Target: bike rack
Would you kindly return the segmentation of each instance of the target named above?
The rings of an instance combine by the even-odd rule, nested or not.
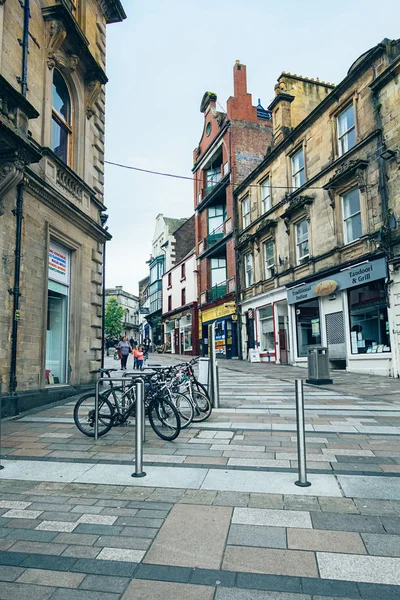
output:
[[[131,475],[134,477],[142,477],[147,474],[143,471],[143,443],[145,440],[145,420],[144,397],[144,379],[138,374],[136,377],[138,380],[136,383],[136,400],[135,423],[135,473]],[[95,415],[94,438],[96,442],[98,439],[98,428],[99,406],[99,392],[100,384],[105,381],[122,382],[127,382],[127,377],[110,378],[108,377],[101,377],[96,381],[95,394]],[[134,377],[136,376],[134,375],[129,377]]]
[[[2,409],[2,383],[0,380],[0,470],[4,469],[4,465],[1,465],[1,427]]]

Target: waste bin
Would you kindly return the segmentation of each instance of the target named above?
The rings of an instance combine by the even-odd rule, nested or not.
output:
[[[329,360],[328,349],[325,347],[319,346],[316,346],[308,348],[308,376],[307,383],[316,384],[316,385],[331,384],[333,380],[330,378],[329,365]]]

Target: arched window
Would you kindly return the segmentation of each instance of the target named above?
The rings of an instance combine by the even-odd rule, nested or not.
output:
[[[52,108],[51,148],[60,159],[67,164],[70,162],[70,152],[72,129],[71,120],[71,104],[70,95],[66,84],[60,73],[55,68],[53,77]]]

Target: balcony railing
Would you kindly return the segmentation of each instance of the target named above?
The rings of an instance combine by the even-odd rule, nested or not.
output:
[[[232,219],[230,218],[223,222],[220,226],[211,232],[204,240],[204,250],[208,249],[223,239],[226,235],[232,231]]]
[[[207,301],[212,301],[225,296],[227,293],[227,283],[226,281],[212,287],[208,290],[207,291]]]
[[[228,183],[229,177],[228,179],[229,172],[228,163],[225,163],[221,168],[221,172],[216,174],[206,182],[206,186],[201,190],[201,194],[199,194],[198,203],[199,203],[212,193],[215,190],[223,185],[223,184]]]

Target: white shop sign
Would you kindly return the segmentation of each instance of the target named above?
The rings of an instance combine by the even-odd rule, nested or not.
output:
[[[70,260],[70,252],[65,248],[50,240],[48,260],[48,276],[49,280],[53,280],[68,286],[69,284]]]
[[[249,349],[249,361],[252,363],[261,362],[260,355],[258,349]]]

